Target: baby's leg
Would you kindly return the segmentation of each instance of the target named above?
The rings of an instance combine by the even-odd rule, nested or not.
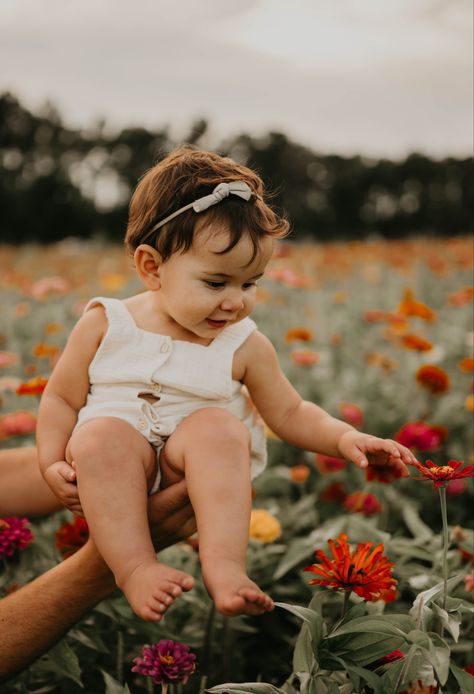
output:
[[[162,452],[160,463],[164,485],[176,481],[176,475],[185,474],[189,496],[195,512],[199,539],[199,551],[205,584],[219,611],[228,616],[240,614],[260,614],[273,608],[273,601],[246,575],[246,553],[248,541],[251,504],[250,459],[250,439],[248,430],[237,418],[222,409],[208,408],[189,415],[169,438]]]
[[[147,515],[147,493],[156,472],[156,453],[149,443],[128,423],[117,418],[103,417],[85,423],[73,433],[68,446],[67,457],[75,461],[78,489],[82,507],[97,547],[114,574],[118,586],[122,589],[135,612],[144,619],[158,621],[171,603],[182,591],[192,589],[194,581],[191,576],[158,563],[150,537]]]

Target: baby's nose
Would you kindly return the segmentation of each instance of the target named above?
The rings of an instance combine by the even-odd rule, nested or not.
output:
[[[228,295],[222,300],[221,306],[222,310],[227,311],[233,311],[240,310],[243,306],[244,302],[243,301],[243,297],[241,292],[235,292]]]

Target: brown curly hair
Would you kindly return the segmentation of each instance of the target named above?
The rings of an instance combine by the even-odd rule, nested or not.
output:
[[[281,238],[287,235],[289,228],[288,220],[277,214],[264,200],[264,186],[260,177],[249,168],[212,152],[202,150],[189,146],[180,146],[144,174],[137,186],[130,201],[128,222],[125,240],[126,246],[131,256],[140,244],[149,243],[157,249],[164,261],[176,252],[188,250],[192,244],[197,220],[202,228],[211,225],[228,227],[230,234],[229,243],[224,253],[232,249],[245,232],[250,236],[254,250],[254,258],[258,251],[260,238],[267,236]],[[154,232],[153,226],[177,210],[201,197],[209,195],[220,182],[246,181],[253,193],[252,197],[247,203],[233,194],[199,214],[192,209],[184,212]]]

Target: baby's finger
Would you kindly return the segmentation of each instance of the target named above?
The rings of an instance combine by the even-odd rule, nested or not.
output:
[[[351,445],[345,452],[345,456],[348,460],[352,461],[355,465],[361,469],[364,469],[368,467],[369,462],[363,451],[357,445]]]
[[[383,451],[387,453],[394,458],[401,458],[401,454],[397,446],[393,441],[386,439],[375,438],[371,438],[366,441],[366,448],[367,452],[372,452]]]
[[[76,474],[69,464],[65,462],[58,462],[56,469],[58,473],[65,481],[70,482],[75,482],[76,478]]]
[[[409,476],[409,472],[407,467],[405,463],[402,459],[398,458],[390,458],[389,462],[388,464],[393,467],[397,469],[401,474],[404,478]]]

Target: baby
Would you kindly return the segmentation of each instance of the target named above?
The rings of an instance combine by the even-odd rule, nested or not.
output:
[[[148,530],[147,495],[185,478],[197,523],[203,579],[216,606],[224,615],[260,614],[273,608],[273,601],[247,576],[245,563],[251,505],[251,479],[265,467],[264,421],[280,438],[305,450],[342,457],[364,468],[373,458],[394,465],[407,474],[405,464],[415,460],[410,451],[397,443],[361,433],[311,402],[303,401],[282,372],[274,348],[249,317],[256,303],[256,287],[271,257],[275,239],[286,235],[289,225],[265,203],[262,181],[253,170],[212,153],[183,146],[166,157],[141,179],[131,201],[126,243],[145,291],[124,301],[97,297],[89,303],[73,331],[44,392],[40,406],[37,435],[41,473],[57,497],[75,513],[83,509],[93,539],[135,612],[146,620],[159,620],[176,597],[193,587],[193,577],[158,562]],[[77,493],[69,463],[75,462]]]

